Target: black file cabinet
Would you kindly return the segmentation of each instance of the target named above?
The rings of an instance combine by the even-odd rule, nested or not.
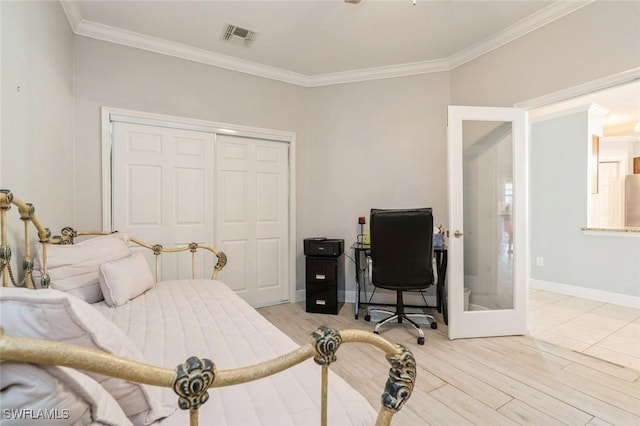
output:
[[[306,256],[306,311],[314,313],[338,314],[340,309],[344,303],[345,277],[345,263],[344,254],[334,257]]]

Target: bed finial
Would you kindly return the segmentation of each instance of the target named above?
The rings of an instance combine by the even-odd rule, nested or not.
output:
[[[38,233],[40,240],[38,240],[42,243],[48,243],[51,237],[51,232],[49,228],[44,228],[44,230],[43,231]]]
[[[77,232],[71,227],[64,227],[61,231],[61,244],[66,245],[70,245],[74,244],[74,240],[77,235]]]
[[[190,420],[191,426],[198,426],[198,409],[209,399],[208,389],[212,385],[215,378],[216,371],[214,363],[209,359],[192,356],[183,363],[176,367],[176,376],[173,383],[173,390],[178,396],[178,405],[181,409],[190,411]]]
[[[216,250],[215,253],[218,259],[218,261],[214,268],[214,275],[212,279],[214,279],[217,274],[217,272],[221,271],[227,263],[227,257],[225,253],[221,251]]]
[[[388,378],[382,398],[382,404],[391,411],[396,412],[401,409],[404,404],[410,397],[414,387],[416,376],[416,361],[411,351],[402,345],[397,345],[401,352],[396,355],[387,355],[386,357],[391,365]]]
[[[34,214],[35,210],[34,206],[30,203],[25,203],[25,208],[23,209],[19,209],[21,215],[20,219],[26,222],[30,221],[32,218]]]
[[[315,342],[317,354],[314,358],[314,361],[319,365],[328,365],[337,360],[336,353],[342,342],[342,338],[339,331],[333,329],[325,326],[321,326],[311,334]]]
[[[5,210],[6,210],[10,209],[12,201],[13,201],[13,195],[11,191],[6,189],[0,189],[0,209]]]

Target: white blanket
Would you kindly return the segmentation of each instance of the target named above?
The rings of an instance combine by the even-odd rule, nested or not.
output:
[[[295,349],[299,346],[268,321],[223,283],[209,280],[179,280],[158,283],[150,290],[123,306],[112,308],[101,302],[93,305],[126,332],[144,353],[146,363],[171,368],[183,363],[190,356],[211,359],[219,370],[246,366],[267,360]],[[209,390],[210,398],[200,409],[200,423],[204,425],[305,425],[320,424],[320,390],[321,368],[312,359],[279,374],[246,384]],[[365,399],[338,376],[331,373],[329,379],[329,425],[371,425],[375,423],[376,412]],[[188,412],[178,409],[174,414],[158,423],[164,426],[188,426]],[[164,389],[163,401],[177,403],[177,397],[171,389]]]

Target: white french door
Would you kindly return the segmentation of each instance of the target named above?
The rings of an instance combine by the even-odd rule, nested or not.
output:
[[[289,208],[288,143],[269,141],[236,136],[216,135],[216,175],[215,179],[216,195],[216,233],[215,244],[228,255],[230,260],[222,272],[221,279],[253,306],[260,306],[287,301],[289,297]]]
[[[448,106],[448,186],[450,235],[448,249],[448,331],[450,339],[524,334],[527,330],[527,301],[528,253],[527,230],[527,157],[526,114],[523,110],[511,108]]]
[[[143,240],[168,247],[188,244],[192,242],[210,244],[213,240],[213,173],[214,135],[210,133],[170,128],[118,122],[113,126],[114,138],[112,157],[112,230],[124,231]],[[191,276],[190,252],[162,257],[161,268],[158,272],[158,279],[187,278]],[[204,258],[197,263],[202,271],[211,270],[213,259]],[[155,264],[154,256],[145,250],[151,266]]]

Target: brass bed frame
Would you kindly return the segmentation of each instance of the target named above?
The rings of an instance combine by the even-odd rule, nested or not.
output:
[[[0,323],[0,360],[63,366],[102,374],[144,384],[172,388],[178,397],[178,407],[190,411],[190,426],[198,426],[198,408],[208,400],[208,387],[221,387],[253,381],[283,371],[312,357],[321,367],[321,425],[327,425],[328,366],[336,360],[336,352],[342,343],[360,342],[372,345],[382,350],[391,366],[381,399],[381,404],[375,425],[389,425],[394,414],[400,410],[412,394],[416,376],[416,365],[414,355],[404,346],[390,343],[382,337],[367,331],[357,330],[335,330],[322,326],[311,334],[309,342],[288,353],[264,362],[236,369],[218,370],[211,360],[193,356],[173,369],[158,367],[134,361],[89,348],[52,341],[5,335]],[[72,244],[75,237],[82,235],[110,234],[102,231],[77,232],[70,228],[64,228],[61,236],[52,237],[49,229],[44,227],[36,215],[34,207],[15,198],[10,190],[0,190],[0,273],[3,287],[11,285],[35,289],[32,273],[34,264],[31,253],[29,230],[31,224],[36,228],[39,242],[42,246],[42,273],[41,286],[45,288],[49,285],[46,258],[47,244]],[[7,213],[15,205],[24,224],[24,254],[22,262],[23,279],[18,283],[11,267],[11,249],[7,242]],[[151,244],[130,236],[130,241],[153,251],[156,258],[156,281],[158,274],[158,259],[162,253],[175,253],[189,250],[192,254],[191,270],[193,278],[195,273],[195,253],[199,248],[214,253],[218,260],[210,279],[214,279],[227,262],[225,254],[208,246],[194,243],[185,246],[169,248]]]

